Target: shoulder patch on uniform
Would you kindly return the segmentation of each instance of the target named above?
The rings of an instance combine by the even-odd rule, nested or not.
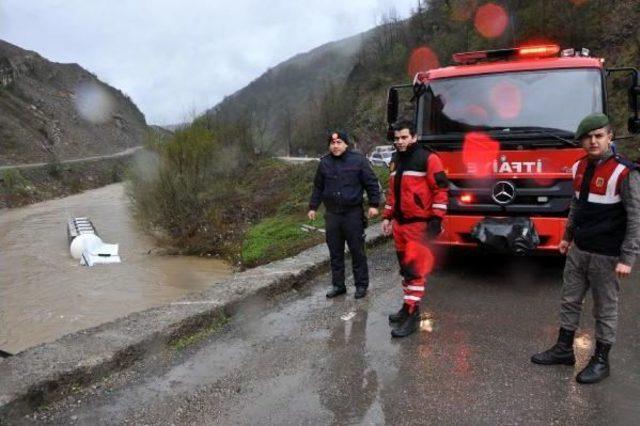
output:
[[[621,156],[619,154],[615,154],[614,157],[617,162],[627,167],[632,170],[639,170],[640,172],[640,164],[638,163]]]

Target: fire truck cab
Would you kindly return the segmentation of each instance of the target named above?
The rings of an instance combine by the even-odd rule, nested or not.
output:
[[[572,186],[572,166],[584,153],[573,134],[582,118],[593,112],[607,113],[606,78],[612,72],[630,73],[632,82],[629,91],[630,108],[634,111],[628,122],[629,133],[640,132],[638,71],[634,68],[605,69],[603,59],[590,57],[587,49],[567,49],[561,51],[559,46],[547,45],[488,51],[459,53],[453,56],[456,65],[417,73],[413,83],[390,87],[387,108],[390,140],[393,135],[393,124],[401,117],[414,121],[419,143],[436,152],[442,158],[450,183],[450,199],[439,244],[455,247],[479,247],[492,251],[521,254],[537,251],[555,251],[562,238],[570,203],[574,193]],[[402,90],[408,91],[411,99],[403,104],[398,100]]]

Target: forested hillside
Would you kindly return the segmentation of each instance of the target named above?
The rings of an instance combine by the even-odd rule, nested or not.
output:
[[[241,90],[228,97],[206,113],[205,117],[226,122],[241,122],[249,131],[257,152],[272,152],[286,154],[293,143],[293,130],[299,127],[296,121],[303,111],[310,109],[316,111],[324,93],[344,84],[356,61],[356,56],[362,44],[371,34],[366,33],[360,35],[321,46],[309,52],[297,55],[269,70],[260,77]]]

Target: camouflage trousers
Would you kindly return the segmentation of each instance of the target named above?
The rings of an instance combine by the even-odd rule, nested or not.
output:
[[[618,306],[619,280],[615,273],[615,268],[618,261],[618,257],[602,255],[580,250],[574,243],[568,252],[563,275],[562,299],[560,318],[562,328],[575,331],[579,326],[582,307],[586,293],[590,288],[593,298],[593,313],[595,320],[595,334],[596,340],[613,345],[615,340],[618,318]]]

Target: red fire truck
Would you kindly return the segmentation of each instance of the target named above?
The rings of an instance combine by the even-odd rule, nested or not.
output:
[[[634,68],[605,69],[603,59],[591,57],[587,49],[562,49],[554,44],[454,54],[455,65],[417,73],[412,84],[398,85],[390,88],[387,106],[387,120],[391,137],[393,124],[400,117],[414,120],[419,142],[439,155],[443,161],[450,183],[450,201],[444,223],[445,231],[438,242],[443,245],[459,247],[479,247],[494,251],[523,254],[534,251],[555,251],[562,237],[573,192],[571,167],[584,153],[574,138],[574,131],[582,118],[593,112],[607,112],[607,78],[613,72],[630,73],[629,103],[633,113],[628,122],[629,133],[640,132],[638,71]],[[399,96],[408,93],[412,99],[404,103]]]

